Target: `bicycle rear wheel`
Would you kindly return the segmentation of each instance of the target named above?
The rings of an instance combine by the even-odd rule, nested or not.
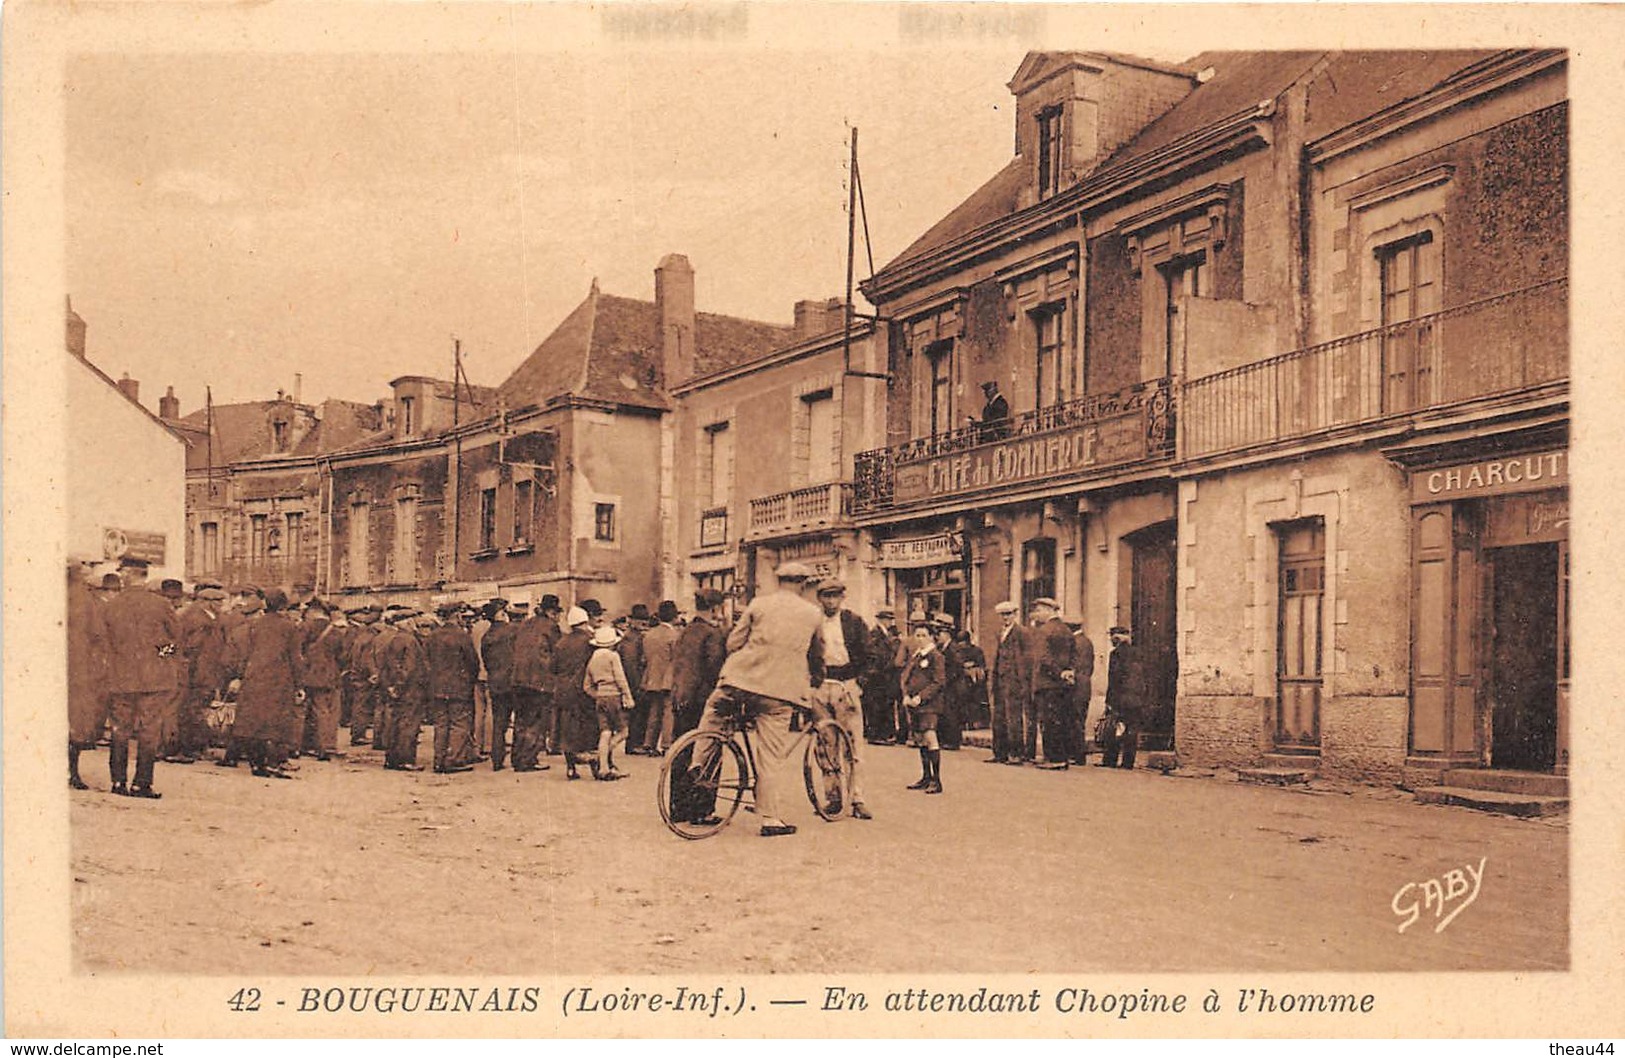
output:
[[[668,751],[662,763],[658,779],[657,800],[662,819],[672,832],[685,839],[696,840],[717,834],[728,825],[753,785],[743,750],[731,737],[717,732],[693,731],[679,738]]]
[[[824,719],[815,724],[810,733],[804,755],[804,776],[807,794],[816,813],[826,821],[837,821],[852,803],[851,786],[853,767],[851,740],[846,731],[831,719]]]

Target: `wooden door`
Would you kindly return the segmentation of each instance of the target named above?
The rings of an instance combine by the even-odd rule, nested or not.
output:
[[[1559,670],[1559,545],[1546,543],[1499,548],[1489,552],[1494,569],[1489,620],[1489,696],[1491,703],[1491,764],[1498,768],[1550,771],[1557,762],[1557,686]]]
[[[1131,631],[1146,669],[1146,684],[1149,696],[1144,731],[1147,749],[1172,748],[1177,687],[1176,562],[1176,526],[1172,522],[1146,529],[1128,538],[1132,551]]]
[[[1280,532],[1280,553],[1278,583],[1278,633],[1277,666],[1278,688],[1275,730],[1276,748],[1288,751],[1310,751],[1318,749],[1322,682],[1322,619],[1325,579],[1325,533],[1322,521],[1284,526]]]

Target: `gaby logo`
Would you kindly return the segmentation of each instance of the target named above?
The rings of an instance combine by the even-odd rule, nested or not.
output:
[[[1396,892],[1391,902],[1393,912],[1404,920],[1397,927],[1401,934],[1418,921],[1425,910],[1431,910],[1437,920],[1433,932],[1440,933],[1463,911],[1475,901],[1480,891],[1487,857],[1482,857],[1476,868],[1471,864],[1445,872],[1441,877],[1407,883]]]

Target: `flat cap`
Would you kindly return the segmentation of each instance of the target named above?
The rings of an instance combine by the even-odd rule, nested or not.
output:
[[[876,611],[875,616],[878,619],[890,619],[895,617],[895,612],[891,609],[883,609]]]
[[[814,570],[805,564],[795,561],[789,561],[779,565],[774,573],[779,581],[804,581],[814,576]]]
[[[831,578],[818,583],[817,592],[818,596],[831,595],[845,595],[846,587],[840,579]]]
[[[1060,608],[1059,604],[1054,598],[1045,596],[1036,599],[1032,602],[1033,607],[1045,607],[1059,612]]]
[[[1132,635],[1131,630],[1127,627],[1118,625],[1110,628],[1108,633],[1114,635],[1120,634],[1125,635]]]
[[[1007,600],[996,604],[994,608],[995,612],[999,614],[1010,614],[1018,612],[1019,607],[1015,602]]]
[[[172,578],[166,578],[160,583],[159,592],[166,597],[177,598],[184,594],[183,585],[180,580]]]

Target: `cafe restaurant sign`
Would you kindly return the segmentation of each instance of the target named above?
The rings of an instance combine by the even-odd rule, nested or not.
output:
[[[110,560],[129,559],[160,566],[165,564],[166,550],[166,537],[164,533],[121,529],[116,527],[105,527],[103,533],[103,557]]]
[[[1568,455],[1565,449],[1487,459],[1464,464],[1412,471],[1412,503],[1443,502],[1469,498],[1560,488],[1568,486]]]
[[[929,567],[961,562],[964,551],[963,535],[954,531],[925,537],[881,541],[880,565],[885,568],[914,568]]]
[[[962,451],[910,461],[899,460],[895,468],[894,503],[905,503],[953,497],[1044,479],[1070,477],[1101,468],[1146,458],[1148,452],[1144,414],[1139,408],[1115,418],[1032,433],[985,444]]]

